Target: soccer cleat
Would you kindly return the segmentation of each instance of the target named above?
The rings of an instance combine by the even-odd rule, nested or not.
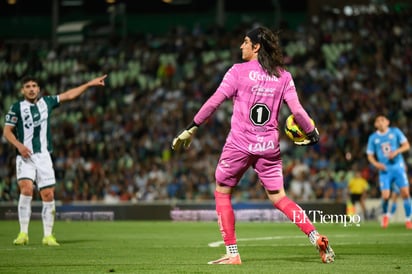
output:
[[[43,245],[52,246],[60,246],[60,245],[56,240],[56,238],[52,235],[48,235],[50,236],[43,237],[42,242]]]
[[[383,227],[384,229],[388,227],[389,221],[389,217],[386,215],[385,214],[382,218],[381,225],[382,229]]]
[[[328,238],[325,236],[319,235],[317,240],[316,242],[316,246],[318,250],[323,263],[330,263],[334,262],[335,254],[333,250],[330,246],[328,242]]]
[[[412,228],[412,221],[406,221],[405,225],[406,227],[406,229],[411,230]]]
[[[213,261],[209,261],[208,264],[223,264],[240,265],[242,262],[239,254],[235,255],[225,254],[223,257],[217,260]]]
[[[13,242],[14,245],[27,245],[29,243],[29,239],[28,234],[24,232],[20,232],[17,237]]]

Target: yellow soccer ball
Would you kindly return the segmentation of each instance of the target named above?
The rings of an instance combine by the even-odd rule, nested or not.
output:
[[[284,130],[289,139],[290,139],[294,142],[299,142],[304,141],[307,137],[305,133],[296,122],[293,114],[292,114],[288,116],[286,120]],[[314,125],[314,122],[311,118],[311,120]]]

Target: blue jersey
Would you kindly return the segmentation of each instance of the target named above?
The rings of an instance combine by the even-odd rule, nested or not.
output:
[[[405,163],[402,154],[398,154],[395,158],[389,160],[389,154],[400,147],[402,143],[406,142],[407,138],[399,128],[394,127],[390,127],[386,133],[375,132],[369,136],[367,147],[367,155],[374,154],[377,160],[378,161],[386,166],[386,170],[379,170],[379,183],[381,191],[384,190],[390,190],[392,183],[400,189],[409,185],[406,173]]]
[[[389,127],[386,133],[375,132],[370,135],[368,141],[366,154],[374,154],[377,160],[382,163],[387,167],[394,166],[400,166],[404,167],[405,163],[402,154],[398,154],[395,158],[391,159],[388,158],[391,151],[398,149],[401,145],[403,143],[407,141],[406,137],[400,129],[395,127]]]

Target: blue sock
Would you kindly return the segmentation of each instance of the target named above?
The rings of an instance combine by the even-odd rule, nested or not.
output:
[[[404,205],[405,213],[406,218],[410,218],[411,214],[411,199],[409,198],[407,198],[403,200]]]
[[[388,206],[389,200],[382,200],[382,212],[385,216],[387,214],[388,210]]]
[[[397,207],[397,203],[396,202],[392,202],[390,212],[391,215],[394,215],[396,211]]]

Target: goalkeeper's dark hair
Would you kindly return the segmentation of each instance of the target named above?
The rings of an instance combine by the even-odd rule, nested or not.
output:
[[[285,65],[283,59],[283,55],[279,40],[279,31],[275,32],[266,27],[260,26],[250,31],[246,34],[251,40],[253,45],[260,44],[260,48],[258,54],[258,61],[263,68],[269,75],[279,77],[280,75],[280,71],[285,69]]]

